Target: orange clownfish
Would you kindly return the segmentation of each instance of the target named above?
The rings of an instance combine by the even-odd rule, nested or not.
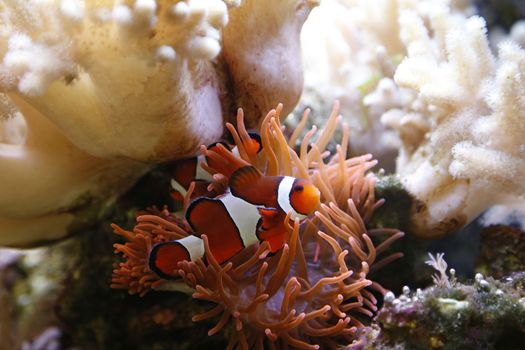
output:
[[[199,165],[202,163],[213,166],[213,161],[201,154],[195,157],[179,160],[174,165],[173,176],[170,183],[173,190],[170,195],[177,201],[182,201],[192,182],[195,182],[195,187],[193,191],[192,198],[203,196],[215,196],[215,194],[209,192],[207,188],[209,183],[213,180],[212,176]],[[231,151],[233,155],[239,157],[238,146],[229,146],[235,143],[232,139],[227,142],[218,142],[211,144],[206,148],[209,150],[216,150],[219,144],[223,145],[227,149]],[[259,153],[262,149],[262,143],[260,135],[257,132],[251,131],[248,133],[251,139],[251,143],[254,153]]]
[[[254,166],[243,166],[233,173],[229,181],[230,192],[215,198],[200,197],[193,200],[186,211],[186,219],[196,234],[181,239],[157,244],[152,248],[149,257],[149,268],[162,278],[171,279],[177,276],[176,271],[179,262],[193,260],[204,257],[204,245],[200,235],[207,235],[211,253],[219,263],[225,262],[246,247],[265,241],[269,243],[271,253],[283,247],[286,229],[285,222],[287,213],[291,213],[291,218],[303,219],[317,208],[320,202],[320,191],[307,180],[286,176],[263,176]]]

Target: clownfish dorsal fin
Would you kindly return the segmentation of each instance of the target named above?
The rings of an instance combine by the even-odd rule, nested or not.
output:
[[[244,192],[246,188],[251,188],[262,176],[261,172],[256,168],[252,166],[243,166],[235,171],[231,176],[229,180],[229,185],[231,192],[234,196],[241,197]]]
[[[189,235],[189,236],[176,240],[158,243],[153,246],[149,254],[148,261],[148,268],[160,277],[164,279],[174,279],[178,277],[178,264],[182,261],[193,261],[205,255],[203,240],[193,235]]]

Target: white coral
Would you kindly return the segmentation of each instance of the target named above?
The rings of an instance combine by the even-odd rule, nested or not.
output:
[[[5,94],[1,96],[0,145],[0,244],[22,244],[61,236],[75,227],[96,217],[92,202],[106,203],[130,186],[150,165],[194,154],[200,145],[215,141],[222,135],[224,123],[237,107],[243,107],[252,127],[275,103],[282,102],[292,109],[303,86],[298,41],[300,29],[313,4],[309,0],[261,1],[183,0],[103,0],[31,0],[25,1],[5,0],[0,5],[0,88]],[[6,115],[16,116],[17,123]]]
[[[371,145],[366,151],[379,152],[392,145],[399,147],[396,169],[404,186],[416,199],[411,212],[413,232],[429,237],[445,234],[464,225],[493,204],[523,200],[525,178],[523,112],[524,108],[523,50],[516,44],[502,44],[498,57],[490,50],[484,19],[472,15],[474,10],[466,0],[395,0],[389,1],[329,0],[318,11],[324,9],[325,13],[318,33],[305,32],[305,41],[325,35],[326,44],[316,60],[313,48],[309,52],[312,62],[306,64],[306,71],[305,97],[310,101],[326,100],[336,97],[342,101],[342,113],[354,119],[367,121],[353,138],[365,137],[364,144]],[[520,42],[522,35],[522,23],[517,23],[510,36]],[[380,121],[398,134],[398,142],[393,142],[390,133],[378,126]],[[355,108],[344,107],[349,100]]]
[[[388,129],[381,122],[381,116],[392,107],[404,112],[418,96],[405,88],[385,89],[387,82],[392,79],[396,67],[407,52],[407,47],[403,44],[400,23],[400,14],[406,10],[429,19],[430,14],[445,10],[451,2],[446,0],[324,0],[318,8],[314,9],[304,27],[302,35],[303,49],[303,57],[305,64],[305,86],[302,100],[302,104],[316,109],[331,105],[331,101],[338,99],[341,103],[341,112],[350,126],[352,134],[350,140],[352,152],[361,153],[372,152],[388,170],[393,171],[395,154],[399,144],[388,123]],[[453,1],[454,14],[472,10],[467,0]],[[427,108],[421,101],[415,101],[419,109]],[[396,106],[389,105],[394,100],[405,101]]]
[[[525,133],[525,120],[523,112],[525,93],[525,80],[522,75],[525,65],[525,52],[513,43],[502,44],[497,58],[490,51],[484,20],[479,17],[461,18],[444,11],[434,14],[426,24],[423,18],[411,12],[401,13],[402,36],[407,47],[408,54],[396,71],[395,80],[401,87],[413,89],[423,102],[433,107],[434,112],[424,114],[430,127],[425,138],[416,143],[404,141],[404,151],[408,155],[397,164],[405,187],[418,199],[418,204],[413,210],[414,231],[429,237],[446,233],[472,220],[484,210],[495,204],[522,197],[525,192],[525,157],[522,151]],[[419,132],[408,125],[403,129],[403,133]]]

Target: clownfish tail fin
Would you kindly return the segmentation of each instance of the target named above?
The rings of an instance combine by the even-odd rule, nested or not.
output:
[[[177,272],[178,266],[178,262],[185,260],[189,260],[189,255],[181,245],[176,241],[172,241],[168,242],[155,244],[149,254],[148,263],[149,269],[163,279],[176,279],[178,276]]]
[[[159,243],[155,244],[150,251],[148,259],[148,268],[160,277],[164,279],[175,279],[180,276],[177,274],[179,261],[192,261],[204,256],[204,245],[201,238],[191,235],[184,238],[177,240]]]

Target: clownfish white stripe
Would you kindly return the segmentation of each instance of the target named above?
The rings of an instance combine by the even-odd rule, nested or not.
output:
[[[174,179],[172,178],[170,181],[170,182],[172,189],[180,193],[183,197],[186,195],[187,191],[181,184]]]
[[[201,154],[197,156],[197,163],[195,173],[196,173],[195,178],[195,180],[202,180],[210,182],[214,180],[211,174],[204,170],[200,164],[203,163],[207,164],[206,157]]]
[[[294,219],[298,218],[303,219],[307,216],[297,212],[292,206],[290,202],[290,195],[296,178],[288,176],[284,176],[279,184],[277,192],[278,198],[278,203],[281,209],[286,213],[291,212],[291,218]]]
[[[220,198],[220,199],[237,228],[244,247],[247,247],[260,241],[257,236],[257,231],[260,215],[256,206],[238,197],[233,196],[231,192]]]
[[[176,241],[183,246],[187,251],[190,257],[191,262],[196,260],[196,259],[204,256],[205,254],[204,244],[202,239],[195,236],[191,235],[178,240]]]
[[[233,154],[235,156],[240,158],[240,154],[237,146],[233,147],[231,151]]]

